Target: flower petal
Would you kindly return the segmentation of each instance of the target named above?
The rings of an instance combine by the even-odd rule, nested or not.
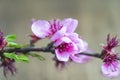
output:
[[[104,63],[101,68],[103,75],[111,78],[116,77],[120,75],[120,63],[113,63],[115,62],[111,63],[110,65]]]
[[[73,42],[78,43],[79,38],[80,39],[77,33],[71,33],[67,35]]]
[[[50,29],[50,23],[49,25],[48,21],[43,20],[39,20],[34,22],[33,23],[31,26],[32,31],[37,37],[44,38],[48,36],[49,36],[50,32],[49,27]]]
[[[67,37],[62,37],[58,39],[54,42],[54,46],[56,47],[60,45],[60,44],[64,42],[67,43],[71,43],[71,40]]]
[[[82,52],[86,51],[88,48],[88,43],[84,41],[79,37],[77,33],[70,33],[72,34],[68,34],[68,36],[77,46],[79,50],[79,53]]]
[[[60,61],[65,61],[66,63],[69,59],[70,54],[66,52],[62,52],[61,54],[57,48],[55,51],[57,59]]]
[[[74,61],[78,63],[84,63],[88,62],[91,58],[91,57],[84,55],[76,54],[72,54],[74,55],[70,55],[70,58]]]
[[[56,32],[51,38],[52,41],[56,41],[55,40],[60,38],[64,36],[66,32],[66,27],[62,27],[62,29]]]
[[[68,18],[66,20],[65,18],[62,22],[61,20],[61,25],[62,23],[63,27],[67,27],[67,31],[65,32],[70,33],[74,32],[78,24],[78,21],[76,19]]]
[[[80,39],[78,44],[77,45],[79,49],[79,52],[85,52],[88,48],[88,43]]]

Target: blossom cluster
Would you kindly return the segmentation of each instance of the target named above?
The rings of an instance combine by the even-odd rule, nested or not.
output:
[[[11,74],[15,74],[16,70],[15,66],[14,65],[15,62],[28,62],[29,60],[28,56],[30,56],[38,58],[40,60],[44,60],[44,59],[41,55],[34,53],[31,52],[33,51],[46,52],[50,52],[56,55],[54,57],[53,59],[56,63],[55,64],[57,68],[61,68],[65,67],[66,64],[70,62],[83,63],[85,63],[89,61],[93,57],[102,58],[100,59],[104,62],[103,63],[101,67],[101,70],[104,76],[110,77],[111,78],[116,77],[120,75],[120,64],[119,59],[120,61],[120,56],[118,55],[116,50],[115,48],[119,46],[119,41],[117,38],[117,36],[110,38],[110,34],[108,35],[106,40],[107,44],[105,46],[103,43],[102,48],[101,54],[95,53],[88,47],[88,43],[81,38],[75,31],[78,25],[78,21],[75,19],[69,18],[68,18],[61,20],[58,19],[54,20],[56,19],[45,21],[47,20],[32,20],[31,23],[31,29],[34,34],[29,36],[33,39],[31,41],[30,39],[30,44],[26,46],[23,46],[15,42],[16,41],[16,37],[13,33],[13,35],[7,35],[5,38],[0,30],[0,67],[3,67],[3,72],[5,77],[7,76],[6,74],[10,72]],[[42,47],[36,48],[34,45],[36,42],[47,37],[49,39],[51,43],[46,46],[47,47]]]
[[[56,59],[59,61],[66,62],[70,60],[71,60],[78,63],[83,63],[88,61],[89,59],[89,57],[84,55],[80,55],[81,52],[87,52],[89,50],[87,42],[86,42],[76,33],[75,32],[76,27],[77,29],[78,21],[76,19],[68,18],[67,18],[63,20],[48,20],[50,21],[42,20],[32,21],[31,27],[32,31],[35,35],[36,36],[40,38],[40,39],[44,38],[48,38],[52,41],[54,46]]]
[[[55,51],[55,56],[57,56],[53,59],[56,60],[56,65],[58,68],[60,64],[62,66],[60,67],[64,67],[65,66],[65,62],[72,61],[79,63],[84,63],[91,59],[91,57],[86,55],[81,55],[81,53],[86,53],[84,52],[91,53],[91,51],[89,47],[88,48],[88,43],[83,40],[75,31],[76,27],[77,29],[78,21],[76,19],[68,18],[67,18],[63,20],[48,20],[50,21],[42,20],[37,20],[32,21],[31,27],[33,34],[34,32],[34,38],[36,42],[36,37],[40,39],[47,38],[49,38],[53,43]],[[117,37],[110,38],[110,35],[108,35],[107,38],[107,45],[103,45],[102,47],[103,49],[100,56],[103,61],[103,65],[101,66],[101,70],[103,74],[104,75],[111,78],[115,77],[120,75],[120,62],[116,59],[119,57],[115,49],[114,48],[118,46],[118,41]]]

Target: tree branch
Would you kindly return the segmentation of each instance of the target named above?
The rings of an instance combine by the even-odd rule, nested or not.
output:
[[[0,51],[0,53],[6,52],[7,53],[14,53],[12,52],[19,53],[28,54],[30,52],[49,52],[53,54],[55,54],[55,50],[52,48],[51,43],[49,44],[47,45],[49,46],[40,48],[33,47],[19,48],[13,48],[5,49],[2,51]],[[97,53],[89,53],[83,52],[79,54],[81,55],[85,55],[98,58],[101,58],[101,54]],[[118,59],[119,59],[119,58],[118,57]]]
[[[30,52],[49,52],[53,54],[55,54],[55,51],[53,47],[53,43],[50,43],[45,47],[38,48],[29,46],[30,47],[22,48],[11,48],[5,49],[2,51],[0,51],[0,53],[6,52],[9,53],[16,52],[14,53],[19,53],[28,54]],[[97,58],[101,58],[101,54],[99,53],[91,53],[83,52],[79,54],[81,55],[85,55]],[[117,60],[120,60],[120,57],[117,57]]]

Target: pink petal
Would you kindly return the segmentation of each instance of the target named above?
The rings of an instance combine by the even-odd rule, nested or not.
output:
[[[72,33],[68,35],[68,36],[77,46],[79,50],[79,53],[82,52],[86,51],[88,48],[88,43],[84,41],[79,37],[77,33]]]
[[[70,54],[66,52],[62,52],[61,54],[57,48],[55,51],[57,59],[60,61],[65,61],[66,63],[69,59]]]
[[[68,34],[68,36],[73,42],[78,43],[79,38],[80,39],[77,33],[72,33]]]
[[[50,29],[50,23],[49,25],[48,21],[43,20],[39,20],[34,22],[33,23],[31,26],[32,31],[36,36],[40,38],[44,38],[48,36],[49,36],[50,32],[49,27]]]
[[[84,41],[81,39],[79,39],[79,43],[78,41],[77,45],[79,49],[79,52],[85,52],[88,48],[88,43]]]
[[[54,42],[54,46],[56,47],[60,45],[60,44],[64,42],[67,43],[71,43],[71,40],[67,37],[62,37],[58,39]]]
[[[120,63],[112,63],[109,65],[108,65],[104,63],[101,68],[103,75],[111,78],[116,77],[120,75]]]
[[[77,54],[77,57],[74,53],[73,55],[70,55],[70,58],[74,61],[78,63],[84,63],[88,62],[91,58],[91,57],[85,55],[81,55]]]
[[[77,54],[78,54],[78,49],[77,45],[73,42],[72,41],[73,47],[74,52],[72,53]]]
[[[56,41],[55,40],[60,38],[64,36],[66,32],[66,27],[62,27],[62,29],[56,32],[51,38],[52,41]]]
[[[61,20],[61,25],[62,23],[63,27],[67,27],[67,32],[70,33],[74,32],[78,24],[78,21],[76,19],[68,18],[66,20],[65,18],[62,22]]]

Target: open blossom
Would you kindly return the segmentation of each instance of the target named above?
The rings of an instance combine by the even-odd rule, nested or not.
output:
[[[35,21],[34,19],[34,21],[32,20],[31,28],[33,33],[38,37],[41,38],[51,37],[53,34],[60,30],[64,27],[68,28],[67,29],[68,34],[70,32],[74,32],[74,31],[76,28],[78,24],[78,21],[74,19],[70,18],[67,18],[63,20],[52,20],[48,21],[44,20],[39,20]]]
[[[68,59],[71,59],[76,62],[81,63],[85,62],[88,58],[88,56],[87,56],[79,55],[81,52],[83,52],[87,51],[88,47],[88,44],[80,38],[79,37],[77,33],[66,34],[64,33],[64,36],[63,33],[61,33],[61,36],[62,34],[63,36],[62,35],[61,38],[59,33],[59,39],[56,32],[56,34],[52,37],[53,42],[54,41],[56,42],[54,42],[56,57],[57,57],[59,61],[65,61],[66,62],[70,60]],[[57,38],[55,38],[56,36]],[[77,56],[78,54],[79,56]]]
[[[114,36],[111,40],[110,38],[110,35],[108,35],[107,40],[107,45],[105,45],[103,46],[102,55],[103,62],[104,62],[101,68],[102,70],[103,75],[104,75],[111,78],[116,77],[120,75],[120,63],[117,59],[118,56],[114,48],[118,46],[118,39],[115,37]]]

